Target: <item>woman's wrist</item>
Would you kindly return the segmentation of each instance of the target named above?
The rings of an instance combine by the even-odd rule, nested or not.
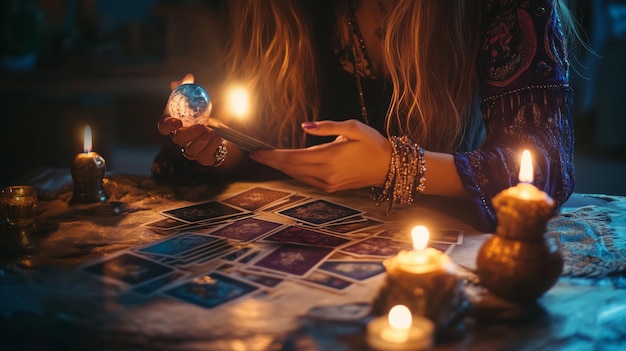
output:
[[[383,186],[375,190],[374,198],[377,205],[383,202],[388,202],[387,214],[391,213],[395,204],[409,205],[425,190],[426,184],[426,161],[424,155],[424,149],[406,136],[399,137],[393,136],[389,138],[391,144],[392,152],[387,177]]]

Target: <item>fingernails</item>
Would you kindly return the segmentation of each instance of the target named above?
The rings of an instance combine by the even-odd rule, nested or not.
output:
[[[301,124],[301,128],[309,130],[316,129],[318,126],[316,122],[305,122]]]

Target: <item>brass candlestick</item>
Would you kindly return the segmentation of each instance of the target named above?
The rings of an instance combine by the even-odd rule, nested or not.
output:
[[[438,261],[432,270],[416,273],[403,266],[397,256],[384,261],[387,274],[386,279],[373,303],[373,315],[383,315],[396,304],[405,304],[414,315],[427,317],[433,322],[438,334],[450,334],[457,333],[459,328],[463,328],[462,321],[469,307],[462,287],[462,283],[456,274],[456,266],[447,256],[435,249],[427,249],[431,252],[440,252],[436,255]]]
[[[485,241],[478,254],[477,261],[477,273],[481,284],[499,297],[516,302],[531,302],[540,297],[556,283],[563,269],[563,260],[553,239],[545,237],[547,221],[555,215],[555,205],[553,199],[530,183],[521,183],[516,186],[506,189],[494,197],[493,202],[498,221],[495,235]],[[528,155],[530,171],[524,169],[524,156],[520,173],[520,181],[532,181],[532,165]],[[528,172],[530,176],[521,175]]]
[[[399,304],[405,305],[413,315],[426,317],[434,323],[437,335],[457,336],[461,333],[464,327],[462,320],[466,313],[469,306],[460,280],[457,274],[457,266],[450,257],[440,251],[433,248],[425,248],[429,236],[428,231],[423,227],[419,226],[414,228],[412,234],[414,247],[412,251],[402,250],[395,256],[383,261],[387,274],[386,279],[372,305],[372,312],[376,315],[382,315],[388,312],[394,305]]]

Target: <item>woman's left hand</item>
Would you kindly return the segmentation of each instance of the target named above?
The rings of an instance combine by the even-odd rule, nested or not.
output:
[[[321,136],[339,136],[332,142],[301,149],[256,150],[250,154],[251,158],[256,161],[279,170],[295,179],[319,188],[327,192],[381,185],[385,182],[391,157],[391,146],[389,141],[376,130],[356,120],[349,120],[341,122],[328,121],[306,122],[302,124],[303,129],[309,134]]]

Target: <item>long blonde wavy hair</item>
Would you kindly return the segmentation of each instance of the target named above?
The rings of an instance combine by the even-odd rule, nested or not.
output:
[[[453,151],[462,139],[463,127],[472,110],[472,102],[477,91],[476,60],[480,44],[480,29],[483,0],[397,0],[385,16],[385,36],[383,42],[383,57],[385,70],[394,88],[386,120],[387,133],[405,134],[429,150],[448,152]],[[226,61],[226,80],[244,82],[255,95],[253,101],[256,122],[253,129],[267,141],[281,147],[302,147],[304,142],[304,134],[300,126],[306,119],[319,119],[318,77],[316,70],[315,45],[312,41],[313,32],[298,0],[228,0],[230,12]],[[561,12],[566,11],[565,21],[571,21],[566,5],[560,4]]]

